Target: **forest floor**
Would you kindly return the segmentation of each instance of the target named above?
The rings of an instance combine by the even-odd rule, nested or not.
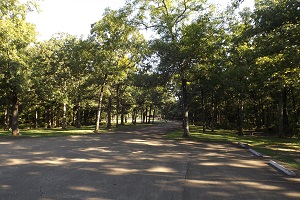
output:
[[[99,134],[86,133],[82,134],[68,135],[61,137],[42,137],[38,135],[34,137],[23,136],[19,137],[0,137],[0,199],[11,200],[32,200],[76,199],[89,200],[128,199],[132,200],[149,199],[196,200],[201,199],[213,200],[230,199],[243,199],[248,200],[252,199],[271,200],[276,199],[295,200],[300,198],[300,176],[290,177],[278,171],[269,165],[264,158],[258,158],[245,149],[241,148],[236,144],[230,143],[166,139],[165,135],[176,130],[180,129],[180,123],[169,122],[164,124],[130,127],[122,127],[122,130],[116,130]]]

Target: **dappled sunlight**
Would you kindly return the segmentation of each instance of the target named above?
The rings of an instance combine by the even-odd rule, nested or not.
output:
[[[185,181],[188,183],[195,184],[199,186],[200,187],[203,185],[210,185],[219,186],[225,183],[223,181],[211,180],[213,181],[205,180],[199,180],[189,179]]]
[[[147,172],[151,172],[166,173],[174,173],[177,171],[172,168],[167,167],[163,166],[156,166],[148,169],[146,169]]]
[[[47,157],[47,159],[33,161],[33,163],[37,164],[55,166],[59,165],[63,165],[68,164],[68,160],[66,158],[60,157]]]
[[[0,145],[11,145],[13,143],[11,142],[0,142]]]
[[[156,155],[156,157],[161,158],[170,158],[181,159],[189,155],[187,154],[189,153],[179,153],[175,152],[177,153],[165,153],[158,155]]]
[[[230,144],[222,144],[204,143],[193,141],[178,141],[161,139],[156,134],[152,138],[152,134],[107,134],[88,136],[77,136],[58,138],[34,139],[8,141],[7,146],[0,146],[7,153],[0,154],[0,163],[1,169],[0,190],[9,195],[23,185],[32,184],[28,190],[22,190],[22,192],[33,191],[40,195],[41,199],[58,199],[62,196],[71,199],[79,198],[90,199],[144,199],[146,193],[148,199],[204,199],[208,196],[212,199],[239,199],[240,195],[250,195],[248,199],[255,199],[278,193],[283,200],[287,197],[297,197],[299,192],[292,189],[282,183],[300,183],[298,178],[290,178],[276,175],[276,171],[268,166],[264,159],[257,158],[246,150]],[[14,186],[11,173],[15,175],[20,181]]]
[[[99,190],[97,189],[92,187],[84,186],[73,186],[69,187],[70,189],[79,191],[92,192],[96,192]]]
[[[164,143],[161,141],[155,140],[151,140],[135,139],[130,139],[132,140],[128,140],[124,141],[124,143],[133,144],[149,145],[150,146],[166,146],[171,147],[176,146],[176,145],[168,143]]]
[[[21,165],[25,165],[30,163],[30,160],[26,159],[25,159],[10,158],[6,160],[5,163],[1,163],[0,166],[10,166]]]
[[[116,167],[110,167],[109,169],[108,167],[108,171],[107,174],[112,175],[128,175],[133,173],[137,173],[141,171],[136,169],[131,169]]]
[[[293,198],[299,198],[300,197],[299,192],[295,192],[285,191],[283,193],[287,196]]]
[[[116,152],[118,151],[114,151],[107,149],[109,148],[103,147],[90,147],[86,148],[82,149],[83,148],[79,149],[79,151],[86,152],[94,151],[98,152],[109,153]]]
[[[8,190],[12,188],[10,185],[0,185],[0,189],[3,190]]]
[[[270,190],[281,190],[281,187],[280,187],[273,185],[267,185],[263,182],[246,181],[242,180],[244,181],[238,181],[234,180],[235,184],[244,185],[248,187],[259,189]]]
[[[55,166],[66,165],[74,163],[104,163],[108,161],[107,159],[95,158],[73,158],[55,157],[47,157],[40,160],[38,159],[32,160],[17,158],[12,158],[6,159],[5,163],[2,163],[0,166],[13,166],[22,165],[35,164],[42,165]]]

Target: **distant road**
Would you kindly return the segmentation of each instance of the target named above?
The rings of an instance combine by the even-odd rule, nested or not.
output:
[[[181,126],[177,123],[170,122],[163,125],[148,126],[143,128],[96,135],[62,137],[52,138],[38,138],[0,139],[0,200],[56,200],[60,199],[75,200],[148,200],[160,199],[165,200],[207,200],[230,199],[235,200],[239,199],[248,200],[293,200],[300,199],[300,177],[291,178],[268,166],[267,161],[256,157],[244,149],[239,148],[238,145],[206,143],[168,140],[162,138],[162,134]]]

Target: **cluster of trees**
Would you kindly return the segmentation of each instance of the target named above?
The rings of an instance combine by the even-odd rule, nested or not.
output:
[[[36,43],[34,26],[26,21],[26,13],[36,6],[32,3],[22,4],[15,0],[5,0],[0,6],[1,10],[0,17],[0,100],[1,118],[6,129],[11,126],[13,135],[19,135],[18,122],[35,126],[61,126],[66,129],[67,123],[79,127],[83,124],[95,124],[95,133],[99,130],[100,121],[106,118],[107,128],[111,128],[111,120],[114,115],[124,125],[129,113],[134,124],[138,115],[142,122],[150,122],[158,112],[170,119],[182,119],[184,131],[183,136],[189,137],[189,123],[200,123],[204,131],[208,128],[236,128],[241,136],[245,129],[276,131],[281,137],[299,132],[300,103],[300,57],[299,53],[300,31],[300,4],[298,0],[256,0],[254,8],[239,9],[242,0],[235,0],[223,11],[217,9],[215,5],[209,4],[204,0],[128,0],[125,6],[118,10],[107,9],[102,19],[92,25],[90,35],[87,39],[79,38],[66,34],[58,34],[46,41]],[[146,40],[139,30],[150,29],[156,34],[150,39]]]

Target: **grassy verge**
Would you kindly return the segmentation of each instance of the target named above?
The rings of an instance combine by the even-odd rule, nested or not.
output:
[[[33,138],[42,137],[56,137],[63,136],[80,135],[95,134],[94,131],[95,126],[83,126],[80,128],[73,127],[69,126],[71,127],[67,127],[67,129],[57,128],[48,128],[28,129],[20,129],[21,137],[35,137]],[[109,130],[106,129],[106,125],[102,125],[99,129],[99,133],[104,133],[109,131],[128,130],[135,129],[141,127],[150,126],[154,124],[141,124],[137,123],[136,125],[131,124],[133,123],[129,123],[125,125],[120,125],[116,129],[116,124],[112,124],[112,128]],[[4,131],[0,130],[0,138],[3,137],[9,137],[13,138],[15,136],[11,136],[11,132],[9,131]],[[156,124],[159,123],[158,121]]]
[[[190,128],[191,135],[190,139],[199,141],[208,142],[218,142],[235,143],[240,142],[248,144],[256,150],[266,155],[268,155],[277,160],[285,163],[296,169],[300,170],[300,138],[279,138],[276,136],[251,135],[237,136],[237,131],[223,130],[216,130],[215,132],[207,131],[207,133],[202,133],[202,127],[192,126]],[[178,130],[173,132],[166,135],[166,138],[173,139],[182,139],[182,131]]]

